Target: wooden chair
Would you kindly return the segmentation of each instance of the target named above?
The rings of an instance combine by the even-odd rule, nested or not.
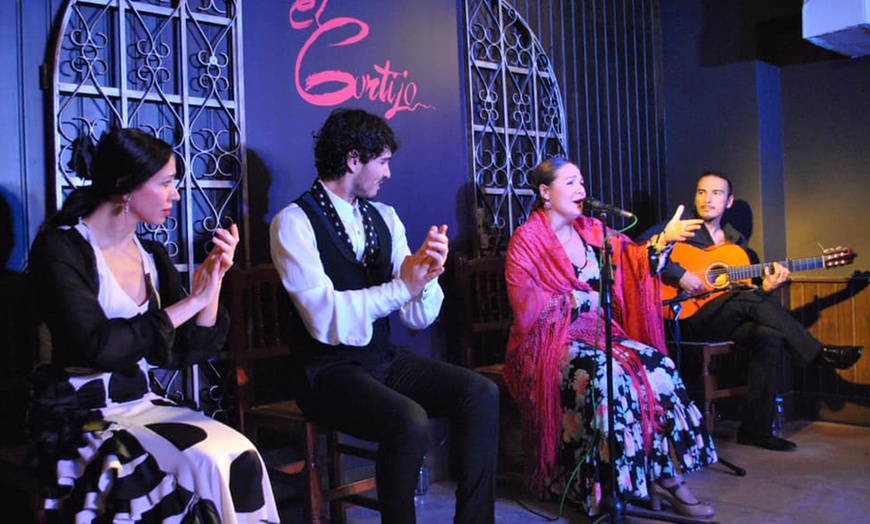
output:
[[[262,430],[283,434],[295,435],[302,432],[304,447],[303,459],[276,466],[267,464],[272,475],[302,475],[307,489],[306,508],[310,524],[323,522],[323,502],[329,502],[330,522],[346,522],[345,504],[354,504],[376,510],[380,508],[376,497],[363,495],[376,488],[374,476],[351,483],[345,480],[344,456],[355,456],[374,461],[377,451],[343,442],[339,433],[306,417],[296,402],[285,394],[276,396],[274,387],[265,387],[258,377],[276,369],[287,368],[293,341],[289,339],[287,326],[291,325],[295,311],[273,265],[263,265],[244,270],[231,270],[224,280],[224,299],[230,313],[232,321],[228,342],[229,357],[234,361],[237,387],[238,427],[259,447]],[[319,441],[324,433],[327,447],[329,486],[324,490],[322,486]]]
[[[454,276],[456,290],[461,302],[458,308],[460,329],[460,362],[463,366],[474,369],[500,384],[503,383],[502,374],[504,358],[508,335],[513,316],[508,297],[505,279],[505,257],[491,256],[470,259],[461,253],[456,256]]]
[[[457,303],[453,309],[459,349],[459,363],[480,373],[500,386],[499,446],[499,477],[515,480],[522,476],[523,456],[521,422],[518,408],[507,390],[503,376],[505,351],[513,315],[508,298],[505,277],[505,257],[491,256],[470,259],[460,252],[453,259],[452,278],[452,294]]]
[[[720,373],[724,371],[723,361],[727,358],[735,356],[735,344],[731,341],[724,342],[681,342],[680,347],[682,352],[681,359],[681,371],[690,395],[702,408],[708,432],[712,434],[719,414],[716,405],[716,401],[738,397],[745,397],[748,393],[748,386],[745,382],[738,385],[731,384],[723,386]]]

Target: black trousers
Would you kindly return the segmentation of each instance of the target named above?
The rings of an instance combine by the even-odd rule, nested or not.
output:
[[[376,470],[378,497],[382,505],[381,521],[385,524],[416,523],[414,494],[419,468],[429,443],[429,417],[447,417],[451,422],[452,450],[457,468],[457,482],[455,523],[494,523],[495,479],[498,445],[499,388],[490,380],[471,370],[404,351],[397,354],[381,378],[357,365],[349,364],[329,367],[318,374],[303,406],[306,413],[351,436],[379,443]]]
[[[741,349],[749,352],[749,363],[748,376],[749,394],[745,407],[741,430],[763,435],[770,434],[775,412],[776,383],[777,373],[784,352],[788,351],[805,364],[813,362],[822,351],[822,344],[808,333],[806,329],[785,309],[760,289],[726,292],[707,303],[692,316],[681,321],[682,336],[685,340],[702,341],[718,341],[733,340]]]

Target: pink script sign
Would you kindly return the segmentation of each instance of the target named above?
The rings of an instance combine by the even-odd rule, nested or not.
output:
[[[297,54],[294,71],[295,87],[301,98],[309,104],[321,106],[337,106],[352,98],[359,99],[366,97],[372,101],[377,101],[387,106],[384,116],[387,121],[401,111],[414,111],[420,108],[433,109],[434,106],[417,101],[418,85],[409,79],[409,70],[393,70],[390,59],[384,60],[383,64],[373,64],[374,73],[355,75],[349,72],[335,69],[324,69],[310,74],[302,81],[301,72],[309,50],[332,32],[344,28],[343,32],[352,31],[351,35],[339,41],[326,44],[331,47],[341,47],[359,43],[369,35],[369,26],[361,20],[349,17],[337,17],[323,21],[322,15],[329,0],[295,0],[289,12],[289,23],[294,30],[309,30],[313,25],[313,30]]]

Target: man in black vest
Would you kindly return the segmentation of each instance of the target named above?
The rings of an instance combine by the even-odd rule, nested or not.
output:
[[[415,523],[414,491],[421,462],[428,447],[428,417],[450,417],[458,479],[455,523],[494,523],[494,474],[497,452],[498,387],[472,370],[417,355],[391,343],[388,315],[397,310],[401,321],[414,330],[425,328],[437,318],[444,296],[438,283],[448,252],[447,226],[432,226],[422,246],[413,255],[408,247],[404,226],[392,206],[371,201],[390,174],[389,161],[399,146],[392,130],[381,118],[361,110],[339,109],[333,111],[315,137],[315,161],[318,177],[310,189],[274,217],[270,231],[272,259],[304,325],[294,350],[300,372],[298,401],[307,414],[353,436],[378,443],[376,476],[383,523]]]
[[[772,425],[775,415],[776,380],[782,354],[787,350],[805,364],[821,364],[843,369],[850,367],[859,359],[863,350],[860,346],[825,346],[817,340],[784,308],[770,294],[789,280],[789,269],[775,262],[772,268],[765,268],[763,278],[754,286],[737,286],[720,294],[706,303],[691,316],[680,321],[683,340],[723,341],[731,339],[750,354],[748,374],[749,394],[744,406],[743,418],[737,437],[738,443],[756,446],[775,451],[789,451],[796,449],[796,444],[773,434]],[[730,181],[724,174],[706,171],[698,179],[694,198],[695,209],[694,216],[704,221],[704,226],[687,243],[700,249],[731,243],[748,250],[748,242],[744,235],[722,220],[725,212],[734,202]],[[707,290],[700,275],[684,268],[672,259],[662,272],[662,280],[678,289],[686,296],[703,295]],[[663,228],[663,223],[641,234],[639,239],[649,238]]]

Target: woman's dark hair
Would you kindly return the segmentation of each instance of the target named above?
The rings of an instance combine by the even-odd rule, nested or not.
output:
[[[540,185],[550,186],[556,177],[556,171],[560,168],[572,162],[563,157],[555,156],[547,159],[542,162],[532,170],[528,177],[528,181],[535,191],[536,198],[532,206],[532,211],[542,208],[544,203],[540,193]]]
[[[61,210],[43,224],[42,229],[74,224],[82,217],[86,216],[111,197],[128,193],[138,188],[168,163],[173,153],[172,147],[167,143],[139,129],[127,128],[116,128],[104,133],[95,146],[88,135],[79,136],[72,144],[72,157],[68,165],[74,170],[79,178],[92,181],[90,185],[82,186],[71,192],[65,200]]]
[[[347,173],[347,157],[349,153],[354,152],[359,155],[359,159],[363,164],[382,154],[385,148],[394,153],[398,149],[399,145],[393,131],[382,118],[358,109],[339,108],[332,111],[320,130],[314,135],[315,143],[315,166],[320,180],[338,180]]]

